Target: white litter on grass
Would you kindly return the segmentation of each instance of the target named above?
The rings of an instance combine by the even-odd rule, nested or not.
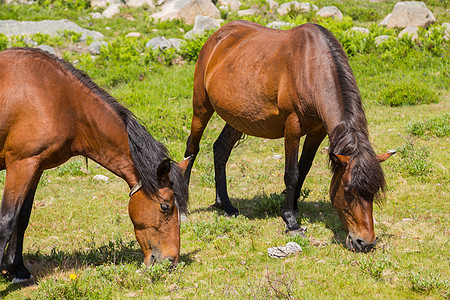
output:
[[[94,181],[103,182],[109,182],[109,178],[107,176],[101,175],[95,175],[93,178]]]
[[[289,242],[284,246],[268,248],[268,253],[269,257],[271,257],[279,259],[284,258],[291,254],[297,253],[298,252],[302,252],[302,249],[300,245],[295,242]]]

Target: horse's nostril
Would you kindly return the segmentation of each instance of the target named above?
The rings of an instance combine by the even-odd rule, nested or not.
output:
[[[361,249],[365,247],[367,243],[362,239],[358,238],[357,240],[356,238],[356,242]]]

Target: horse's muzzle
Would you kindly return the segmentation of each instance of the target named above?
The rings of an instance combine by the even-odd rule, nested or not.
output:
[[[376,245],[376,239],[375,241],[371,243],[367,242],[363,239],[359,238],[352,238],[350,234],[348,234],[347,237],[346,242],[347,246],[351,251],[368,253],[374,250]]]

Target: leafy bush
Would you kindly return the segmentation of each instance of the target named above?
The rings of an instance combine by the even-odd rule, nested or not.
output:
[[[36,6],[37,5],[42,7],[51,8],[64,8],[72,10],[78,10],[88,9],[90,6],[90,0],[37,0]]]
[[[2,51],[8,47],[8,39],[5,34],[0,34],[0,51]]]
[[[82,172],[81,168],[83,164],[81,161],[70,161],[72,162],[68,162],[62,165],[57,168],[57,172],[58,176],[70,175],[71,176],[79,176],[86,175]]]
[[[419,147],[414,145],[411,141],[407,141],[407,143],[398,149],[398,153],[400,157],[400,159],[395,168],[400,172],[406,175],[418,176],[427,174],[432,171],[433,164],[428,160],[429,156],[429,151],[427,147]]]
[[[428,104],[440,102],[437,94],[427,86],[417,81],[403,81],[401,82],[392,84],[380,92],[379,97],[381,103],[387,105],[394,107],[408,105]]]
[[[188,61],[197,61],[199,53],[204,44],[208,39],[213,32],[214,31],[210,30],[202,34],[195,35],[192,39],[188,39],[186,40],[181,44],[180,51],[179,51],[182,58]]]
[[[408,123],[406,127],[407,131],[416,136],[432,135],[440,137],[450,136],[450,114],[447,113],[442,116],[426,120],[413,123]]]

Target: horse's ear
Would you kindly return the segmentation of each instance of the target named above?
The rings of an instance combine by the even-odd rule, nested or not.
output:
[[[171,186],[171,182],[169,176],[169,175],[171,168],[171,160],[169,159],[164,159],[159,165],[157,169],[157,177],[158,185],[161,187],[167,187]]]
[[[337,155],[333,153],[330,153],[330,158],[334,163],[344,165],[344,166],[348,165],[348,164],[350,160],[350,156],[341,155]]]
[[[386,160],[391,156],[396,154],[396,150],[388,150],[387,152],[382,154],[378,154],[376,157],[379,162],[382,162]]]
[[[180,168],[183,173],[186,171],[187,167],[193,156],[193,155],[190,156],[185,158],[180,162],[177,164],[179,168]]]

